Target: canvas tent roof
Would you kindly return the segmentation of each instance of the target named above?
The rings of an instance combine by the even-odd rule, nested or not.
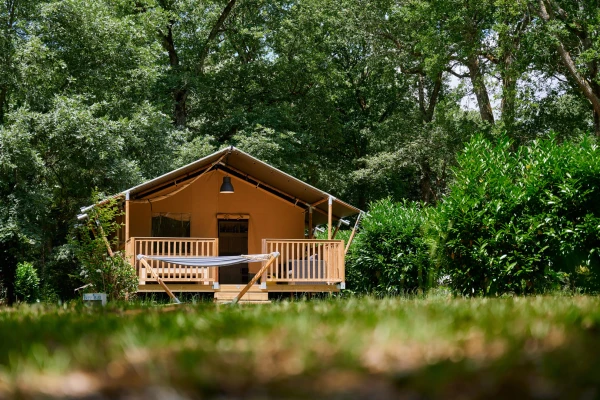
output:
[[[152,199],[158,192],[165,193],[170,187],[174,189],[179,185],[194,178],[210,169],[220,169],[235,177],[255,184],[259,187],[303,208],[307,208],[310,204],[322,212],[313,212],[313,219],[316,224],[327,222],[328,201],[329,197],[333,197],[333,218],[338,219],[359,213],[361,210],[274,167],[236,148],[231,146],[177,169],[124,191],[120,195],[128,195],[130,199]]]

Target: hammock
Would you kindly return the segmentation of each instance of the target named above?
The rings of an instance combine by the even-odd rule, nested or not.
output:
[[[137,255],[138,260],[144,259],[149,260],[154,260],[166,262],[172,264],[184,266],[211,267],[220,267],[233,265],[243,263],[247,263],[269,261],[273,255],[278,257],[279,253],[272,253],[268,254],[251,255],[229,256],[207,257],[190,257],[148,256],[141,254]]]
[[[137,258],[144,266],[150,270],[152,274],[170,297],[178,304],[180,304],[179,300],[156,273],[150,264],[145,260],[156,260],[183,266],[219,267],[243,263],[268,261],[244,288],[238,294],[230,304],[236,305],[239,300],[260,277],[273,262],[280,256],[280,252],[274,252],[269,254],[232,256],[210,257],[172,257],[146,256],[142,254],[137,255]]]

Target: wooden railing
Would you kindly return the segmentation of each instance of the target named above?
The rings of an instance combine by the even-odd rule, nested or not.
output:
[[[150,256],[218,256],[218,238],[175,238],[153,237],[135,237],[129,239],[127,246],[129,255],[132,263],[135,267],[140,280],[140,284],[144,284],[148,281],[156,281],[152,274],[134,257],[139,254]],[[207,285],[218,281],[218,267],[197,267],[176,265],[156,260],[146,260],[163,281],[178,282],[199,282]]]
[[[281,239],[262,239],[262,253],[280,252],[280,257],[269,268],[263,276],[262,282],[274,282],[326,284],[345,282],[344,245],[344,240],[303,240]]]

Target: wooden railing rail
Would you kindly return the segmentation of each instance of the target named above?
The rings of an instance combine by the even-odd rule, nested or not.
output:
[[[156,277],[136,257],[139,253],[148,256],[170,256],[174,257],[183,256],[218,256],[218,238],[178,238],[156,237],[132,237],[127,244],[127,254],[139,277],[141,285],[149,281],[157,281]],[[157,260],[148,259],[147,261],[160,279],[171,282],[197,282],[207,284],[218,282],[218,268],[212,267],[180,266]]]
[[[345,282],[344,245],[344,240],[303,240],[281,239],[263,239],[262,246],[262,253],[280,252],[280,256],[267,270],[261,282],[311,283],[316,284],[320,283],[329,284]]]

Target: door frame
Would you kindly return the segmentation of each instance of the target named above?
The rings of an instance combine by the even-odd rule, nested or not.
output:
[[[219,243],[219,256],[223,255],[220,249],[222,241],[225,237],[221,236],[221,222],[238,222],[243,226],[245,222],[246,228],[245,236],[246,240],[245,243],[246,255],[249,251],[249,231],[250,225],[249,216],[246,214],[231,213],[229,214],[217,214],[217,236]],[[231,284],[246,284],[251,278],[249,272],[249,263],[242,263],[226,267],[221,267],[230,270],[226,273],[220,275],[220,283]],[[222,277],[227,276],[236,275],[236,272],[232,272],[237,268],[239,268],[239,280],[233,279],[236,282],[227,282],[228,278],[224,283]]]

